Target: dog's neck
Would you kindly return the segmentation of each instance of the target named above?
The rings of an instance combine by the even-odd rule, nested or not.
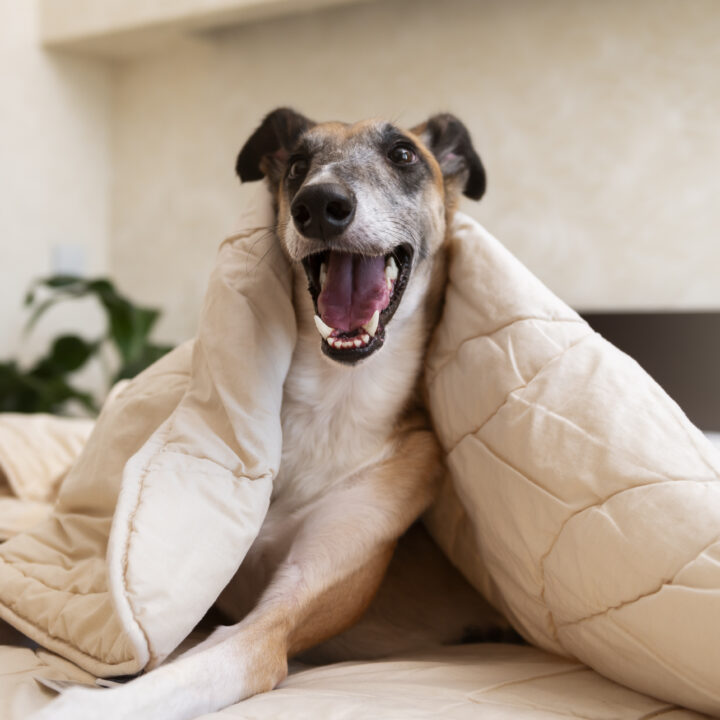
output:
[[[279,476],[276,482],[276,495],[282,487],[283,493],[309,495],[381,459],[392,451],[392,441],[398,421],[413,400],[428,335],[426,303],[420,302],[417,311],[392,322],[382,349],[357,366],[342,365],[324,356],[321,350],[321,340],[313,320],[314,311],[303,269],[297,267],[294,278],[294,298],[298,327],[298,339],[284,389],[282,414],[283,426],[283,455]]]

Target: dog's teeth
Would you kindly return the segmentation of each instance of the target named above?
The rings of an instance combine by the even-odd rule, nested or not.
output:
[[[371,336],[366,333],[361,334],[361,335],[349,338],[344,338],[331,336],[326,338],[330,347],[338,349],[346,349],[359,348],[367,345],[371,340]]]
[[[325,263],[323,262],[320,267],[319,276],[319,280],[321,291],[324,286],[327,278],[327,268]]]
[[[398,275],[398,268],[395,259],[391,256],[388,260],[385,269],[385,273],[386,277],[389,281],[393,281],[397,279]]]
[[[327,340],[333,331],[333,328],[327,326],[321,318],[317,315],[315,315],[314,318],[316,326],[319,332],[323,338]]]
[[[373,315],[369,322],[362,326],[372,338],[376,333],[379,321],[379,310],[376,310]]]

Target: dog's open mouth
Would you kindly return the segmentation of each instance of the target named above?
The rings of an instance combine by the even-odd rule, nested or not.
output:
[[[385,339],[385,328],[398,307],[409,279],[412,262],[412,248],[408,245],[399,245],[386,255],[370,256],[333,250],[309,255],[302,260],[309,282],[309,288],[315,308],[315,322],[322,339],[322,351],[331,358],[341,362],[354,363],[368,356],[381,347]]]

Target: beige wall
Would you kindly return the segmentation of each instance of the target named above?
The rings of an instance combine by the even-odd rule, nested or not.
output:
[[[317,119],[352,119],[381,114],[410,125],[436,110],[452,110],[468,123],[488,170],[489,189],[485,200],[467,208],[564,299],[580,308],[654,307],[720,307],[720,124],[720,3],[710,0],[483,0],[395,0],[260,24],[203,36],[171,52],[125,64],[118,72],[116,91],[115,172],[111,266],[124,284],[148,300],[169,308],[163,332],[176,339],[191,334],[217,241],[234,230],[241,196],[232,173],[235,152],[266,111],[288,103]]]
[[[21,343],[21,327],[26,317],[21,313],[22,300],[30,280],[53,271],[53,253],[62,246],[78,257],[88,273],[104,272],[109,229],[110,175],[110,75],[105,67],[90,61],[68,58],[51,58],[38,47],[35,3],[30,0],[0,0],[0,267],[2,271],[0,287],[0,361],[20,352],[22,356],[34,355],[58,329],[82,327],[92,335],[100,330],[99,317],[88,307],[57,310],[30,339]]]
[[[714,0],[386,0],[203,34],[108,69],[62,58],[51,65],[36,51],[20,73],[19,59],[3,48],[3,91],[43,108],[51,101],[60,122],[16,121],[7,143],[28,148],[29,162],[16,152],[7,176],[12,178],[10,231],[25,238],[25,246],[13,260],[17,287],[44,262],[48,243],[57,235],[78,237],[102,267],[102,233],[107,218],[104,196],[111,207],[108,265],[123,289],[141,300],[167,308],[160,334],[176,341],[193,334],[203,293],[218,242],[234,230],[243,196],[232,171],[236,151],[264,114],[277,105],[290,104],[318,119],[352,119],[381,114],[409,125],[438,110],[451,110],[468,123],[488,170],[489,192],[481,204],[466,207],[564,299],[580,308],[655,307],[719,307],[720,228],[720,87],[720,3]],[[17,326],[16,314],[5,309],[18,288],[3,288],[2,333]],[[113,180],[108,194],[108,164],[102,147],[111,142]],[[0,0],[0,14],[24,4]]]

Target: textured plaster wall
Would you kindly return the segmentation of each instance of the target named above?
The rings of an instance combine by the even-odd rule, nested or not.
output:
[[[235,152],[265,113],[277,105],[291,104],[315,119],[354,119],[378,114],[411,125],[434,111],[451,110],[467,122],[488,169],[489,191],[482,203],[466,207],[564,299],[579,308],[720,308],[720,123],[720,4],[714,0],[444,0],[391,0],[201,35],[177,48],[120,65],[116,74],[113,135],[112,231],[108,262],[124,287],[144,300],[167,308],[162,333],[174,341],[193,334],[206,281],[220,239],[234,231],[242,194],[232,172]]]
[[[53,271],[53,254],[62,245],[78,260],[88,274],[106,270],[110,193],[110,75],[108,69],[95,62],[64,57],[51,57],[38,47],[35,1],[28,0],[0,0],[0,273],[0,361],[17,354],[28,356],[42,350],[48,338],[63,328],[97,333],[100,319],[90,306],[55,310],[29,340],[21,341],[21,327],[26,318],[21,312],[22,300],[30,280]]]

